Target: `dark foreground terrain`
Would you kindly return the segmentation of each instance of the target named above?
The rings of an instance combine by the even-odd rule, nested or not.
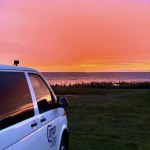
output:
[[[150,150],[150,90],[134,89],[135,90],[115,89],[107,90],[105,89],[97,95],[92,94],[88,95],[83,94],[77,95],[73,95],[67,96],[69,100],[70,104],[69,108],[67,108],[66,112],[68,117],[68,121],[70,133],[70,150]]]

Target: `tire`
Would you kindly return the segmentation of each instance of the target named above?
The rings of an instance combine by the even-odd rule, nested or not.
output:
[[[68,138],[69,137],[65,136],[65,134],[63,134],[61,139],[60,148],[59,150],[68,150]]]

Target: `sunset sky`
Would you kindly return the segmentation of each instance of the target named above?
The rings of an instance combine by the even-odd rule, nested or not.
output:
[[[42,71],[101,71],[146,71],[150,71],[150,0],[0,0],[0,64],[13,64],[14,59],[20,59],[20,66],[32,67]]]

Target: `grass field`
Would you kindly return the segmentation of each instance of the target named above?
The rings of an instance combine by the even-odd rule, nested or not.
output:
[[[89,92],[82,92],[76,95],[67,95],[70,105],[66,111],[67,115],[70,134],[70,150],[150,150],[150,90],[138,89],[131,90],[127,89],[109,89],[99,90],[99,94],[95,94],[95,90],[93,93],[91,90],[90,94],[86,94]],[[70,92],[67,94],[71,94]]]

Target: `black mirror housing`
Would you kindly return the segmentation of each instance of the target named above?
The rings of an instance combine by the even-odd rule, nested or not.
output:
[[[69,103],[66,97],[64,97],[58,96],[57,99],[57,106],[61,108],[64,108],[68,107]]]

